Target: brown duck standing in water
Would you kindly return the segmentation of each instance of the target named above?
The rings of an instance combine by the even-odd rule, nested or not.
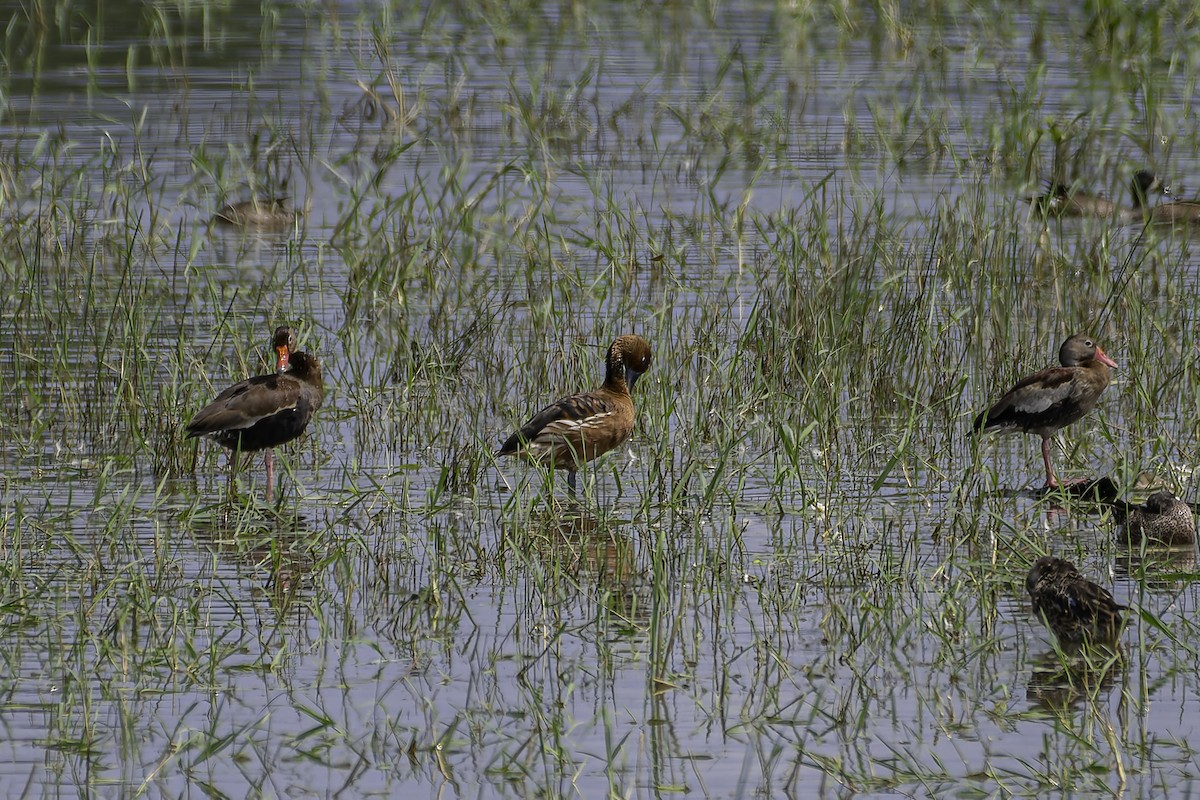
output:
[[[1000,431],[1016,431],[1035,434],[1042,438],[1042,453],[1046,474],[1046,486],[1051,489],[1060,485],[1051,462],[1050,440],[1056,432],[1080,419],[1093,409],[1111,378],[1110,368],[1118,367],[1089,336],[1077,334],[1067,339],[1060,348],[1059,356],[1062,366],[1045,369],[1023,379],[1006,392],[992,407],[978,415],[973,426],[975,432]]]
[[[267,488],[266,494],[268,503],[273,499],[274,469],[271,449],[299,437],[304,431],[323,400],[323,382],[320,363],[316,357],[303,351],[295,352],[296,338],[293,328],[282,326],[275,331],[272,345],[277,357],[277,371],[273,374],[256,376],[240,382],[220,393],[215,400],[196,414],[187,427],[187,437],[208,436],[231,451],[231,468],[235,473],[239,453],[266,450]]]
[[[576,472],[584,464],[617,447],[628,439],[634,429],[635,411],[630,392],[639,377],[647,371],[651,362],[651,349],[645,339],[635,335],[625,335],[616,339],[608,350],[604,383],[599,389],[562,398],[540,411],[503,443],[496,455],[514,455],[543,466],[568,471],[568,484],[573,492],[576,487]]]
[[[1088,644],[1114,644],[1119,636],[1122,623],[1121,612],[1126,607],[1116,603],[1108,590],[1086,579],[1071,562],[1051,556],[1043,556],[1034,563],[1026,578],[1026,585],[1035,613],[1055,636],[1063,647],[1073,647]]]
[[[1144,540],[1150,545],[1173,546],[1195,545],[1196,541],[1196,528],[1192,507],[1168,491],[1158,491],[1148,497],[1143,505],[1119,501],[1113,502],[1113,511],[1118,523],[1117,536],[1119,542],[1135,548]]]
[[[1163,191],[1162,183],[1154,173],[1142,169],[1133,176],[1130,187],[1131,207],[1125,207],[1114,201],[1095,194],[1079,190],[1073,191],[1070,185],[1059,182],[1052,183],[1045,195],[1027,198],[1037,212],[1047,216],[1114,218],[1120,216],[1141,219],[1143,214],[1150,211],[1147,202],[1152,193]]]

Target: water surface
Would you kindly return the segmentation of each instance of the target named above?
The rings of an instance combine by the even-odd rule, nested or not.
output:
[[[1021,199],[1054,173],[1052,125],[1066,131],[1069,178],[1116,196],[1142,164],[1169,175],[1180,192],[1200,169],[1191,98],[1194,58],[1165,61],[1117,24],[1104,42],[1085,13],[1032,7],[867,11],[745,3],[631,9],[628,5],[224,8],[107,5],[99,15],[10,5],[0,112],[4,283],[0,304],[6,671],[0,782],[8,794],[601,796],[1186,794],[1194,791],[1195,553],[1132,560],[1115,550],[1108,516],[1078,503],[1059,509],[1023,491],[1042,477],[1034,438],[968,440],[972,414],[1018,375],[1049,364],[1066,334],[1087,325],[1123,365],[1096,414],[1067,434],[1056,460],[1069,475],[1154,473],[1186,492],[1195,460],[1197,260],[1187,234],[1095,221],[1030,221]],[[329,394],[309,436],[278,454],[286,474],[281,519],[261,508],[261,459],[243,474],[243,500],[229,504],[224,453],[181,440],[185,420],[225,385],[267,368],[266,336],[287,319],[323,361]],[[639,432],[599,466],[579,506],[524,465],[491,462],[489,450],[543,403],[598,381],[604,345],[631,330],[655,344],[655,367],[638,386]],[[1023,596],[1024,569],[1043,550],[1066,556],[1134,607],[1122,665],[1064,666]],[[242,232],[209,224],[224,202],[287,193],[303,216],[283,233]],[[1196,52],[1171,5],[1144,19],[1170,52]]]

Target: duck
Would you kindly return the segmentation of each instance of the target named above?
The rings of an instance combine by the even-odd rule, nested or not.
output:
[[[1121,612],[1128,607],[1117,603],[1108,590],[1084,577],[1072,562],[1052,556],[1042,556],[1035,561],[1026,577],[1026,586],[1035,614],[1055,636],[1062,647],[1076,647],[1089,644],[1115,644],[1123,624]]]
[[[262,200],[255,198],[225,205],[214,215],[213,222],[230,226],[270,231],[284,230],[293,226],[300,213],[291,209],[288,196],[280,196]]]
[[[1118,523],[1117,536],[1119,543],[1135,547],[1144,541],[1151,545],[1174,546],[1194,545],[1196,541],[1196,527],[1192,507],[1169,491],[1161,490],[1150,495],[1142,505],[1117,500],[1112,503],[1113,513]]]
[[[994,431],[1016,431],[1039,435],[1042,440],[1042,453],[1046,474],[1046,488],[1051,489],[1061,486],[1052,466],[1050,440],[1056,432],[1082,418],[1094,408],[1111,379],[1110,369],[1118,366],[1089,335],[1080,333],[1071,336],[1060,346],[1059,357],[1061,366],[1044,369],[1020,380],[989,408],[975,418],[973,428],[975,433]]]
[[[568,484],[573,494],[576,488],[576,473],[582,466],[624,443],[632,433],[635,421],[635,409],[630,392],[637,381],[651,366],[651,348],[647,341],[638,335],[628,334],[614,339],[607,352],[604,382],[598,389],[561,398],[541,410],[507,438],[496,452],[496,456],[513,456],[544,467],[568,471]]]
[[[302,436],[325,397],[320,360],[313,355],[296,349],[296,332],[289,326],[279,326],[274,333],[271,346],[276,355],[276,373],[252,377],[227,388],[193,417],[186,427],[186,438],[207,437],[231,451],[231,469],[236,471],[239,453],[266,450],[267,502],[272,502],[274,478],[272,449]]]
[[[1149,209],[1149,217],[1152,222],[1164,224],[1177,224],[1196,223],[1200,222],[1200,199],[1177,199],[1166,202],[1160,203]]]
[[[1049,185],[1047,193],[1026,199],[1038,213],[1047,216],[1084,217],[1098,217],[1109,218],[1135,215],[1140,220],[1144,213],[1153,213],[1153,209],[1148,209],[1147,200],[1154,191],[1163,191],[1163,184],[1155,174],[1147,170],[1138,170],[1131,180],[1130,187],[1131,207],[1125,207],[1114,201],[1096,194],[1073,189],[1071,185],[1058,181],[1053,182]]]

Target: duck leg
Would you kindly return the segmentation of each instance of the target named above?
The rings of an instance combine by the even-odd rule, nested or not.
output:
[[[236,479],[240,450],[236,447],[230,450],[229,460],[228,494],[231,503],[236,494]]]
[[[267,479],[266,494],[266,501],[269,506],[273,501],[274,479],[273,453],[273,449],[268,448],[265,455]]]
[[[1046,471],[1047,480],[1046,484],[1047,488],[1056,488],[1060,485],[1053,469],[1051,459],[1051,439],[1047,436],[1042,436],[1042,454]]]
[[[570,494],[573,498],[576,494],[577,487],[576,484],[576,478],[577,474],[575,470],[570,470],[568,473],[568,485],[570,490]]]

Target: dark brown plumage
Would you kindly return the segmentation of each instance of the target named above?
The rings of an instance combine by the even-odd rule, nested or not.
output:
[[[1196,541],[1196,527],[1192,509],[1189,504],[1177,498],[1170,491],[1159,491],[1149,496],[1143,505],[1119,501],[1113,503],[1114,515],[1118,522],[1117,537],[1120,542],[1132,546],[1137,546],[1145,539],[1148,544],[1171,546],[1194,545]]]
[[[1059,356],[1062,366],[1045,369],[1023,379],[1006,392],[992,407],[978,415],[973,426],[975,432],[1000,431],[1017,431],[1039,435],[1042,439],[1042,451],[1048,487],[1057,487],[1059,483],[1052,466],[1049,440],[1059,430],[1079,420],[1093,408],[1111,379],[1110,368],[1118,366],[1092,339],[1083,334],[1076,334],[1067,339],[1060,348]]]
[[[238,453],[267,450],[267,498],[269,503],[273,494],[273,461],[270,449],[295,439],[302,434],[323,401],[323,380],[319,359],[305,352],[295,352],[295,332],[284,325],[276,330],[272,344],[277,356],[277,371],[273,374],[256,376],[240,382],[223,391],[213,401],[194,416],[187,426],[187,437],[207,436],[232,451],[231,457],[235,470]]]
[[[584,464],[617,447],[629,438],[634,427],[635,411],[630,392],[640,375],[647,371],[651,362],[650,345],[641,336],[625,335],[616,339],[608,350],[604,383],[599,389],[562,398],[539,412],[502,444],[496,455],[514,455],[550,468],[568,470],[568,484],[574,489],[577,470]]]
[[[1127,607],[1116,603],[1108,590],[1084,578],[1070,561],[1044,555],[1036,561],[1027,575],[1026,585],[1035,613],[1054,634],[1063,647],[1091,644],[1115,644],[1122,626],[1121,611]]]
[[[1162,182],[1152,173],[1142,169],[1133,176],[1130,187],[1131,207],[1125,207],[1114,201],[1086,191],[1073,190],[1071,185],[1060,182],[1052,183],[1045,194],[1027,199],[1036,211],[1047,216],[1090,217],[1111,218],[1124,215],[1135,215],[1140,219],[1147,206],[1147,200],[1153,192],[1162,190]]]

